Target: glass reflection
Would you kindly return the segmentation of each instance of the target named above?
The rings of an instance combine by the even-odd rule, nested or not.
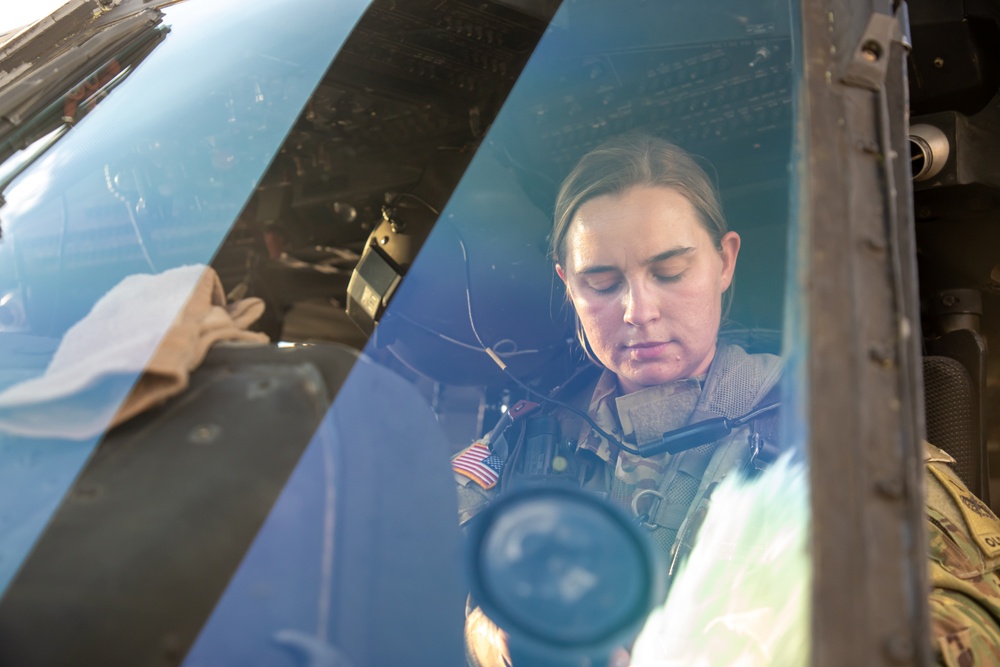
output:
[[[711,507],[729,502],[746,509],[752,486],[719,493],[720,484],[773,467],[779,451],[798,451],[804,442],[798,395],[786,389],[782,358],[796,358],[799,339],[782,337],[797,329],[786,320],[786,296],[793,125],[792,45],[786,3],[630,6],[628,13],[594,1],[563,4],[391,303],[367,352],[435,380],[436,403],[460,386],[485,386],[472,448],[467,433],[454,432],[460,518],[468,522],[506,490],[553,485],[582,486],[626,510],[648,535],[675,578],[692,558]],[[799,564],[778,574],[801,601],[810,577],[802,552],[807,526],[805,482],[790,487],[792,497],[763,500],[753,518],[736,511],[742,527],[766,541],[755,552],[762,563],[730,571],[751,598],[775,553]],[[467,630],[468,647],[481,664],[492,664],[504,650],[496,644],[477,646],[475,637],[495,637],[475,612]],[[769,516],[769,503],[787,503],[792,519],[767,534],[753,529]],[[649,456],[665,434],[683,429],[688,449]],[[778,614],[796,621],[775,631],[809,627],[805,605]],[[698,558],[722,568],[726,542]],[[768,606],[766,600],[750,600],[744,611],[718,610],[719,618]],[[542,405],[512,419],[519,399]],[[801,455],[790,475],[804,480]],[[801,430],[782,433],[782,423],[796,423]]]
[[[331,3],[301,0],[294,3],[178,3],[138,29],[157,36],[137,58],[131,42],[106,52],[115,72],[69,83],[70,90],[44,90],[53,100],[57,120],[71,101],[76,123],[60,140],[33,155],[19,154],[5,165],[0,252],[0,307],[5,376],[2,383],[13,398],[0,407],[3,418],[18,419],[17,382],[42,376],[57,355],[63,335],[89,314],[97,301],[132,274],[162,274],[178,267],[208,264],[365,3]],[[49,432],[21,438],[17,429],[0,429],[0,592],[4,589],[100,436],[143,368],[195,282],[186,279],[172,286],[177,299],[157,303],[155,294],[147,294],[150,308],[164,308],[156,317],[143,318],[139,310],[133,323],[110,330],[110,322],[92,322],[107,331],[92,344],[106,349],[62,350],[82,365],[103,353],[110,358],[124,337],[142,341],[129,368],[116,368],[112,378],[93,390],[76,392],[72,411],[39,404],[40,426],[51,425]],[[80,430],[74,426],[82,415],[104,422]],[[47,106],[34,126],[46,128]],[[76,442],[62,441],[70,433]]]

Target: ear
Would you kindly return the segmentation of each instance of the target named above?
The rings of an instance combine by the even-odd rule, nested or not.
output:
[[[738,255],[741,245],[741,237],[734,231],[729,231],[720,239],[720,256],[722,259],[721,290],[723,292],[729,288],[732,283]]]
[[[560,264],[556,263],[555,266],[555,270],[560,279],[566,284],[566,277],[565,272],[563,268]]]

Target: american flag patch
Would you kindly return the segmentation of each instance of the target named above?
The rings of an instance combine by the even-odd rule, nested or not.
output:
[[[489,489],[495,486],[503,469],[504,462],[500,457],[495,455],[481,442],[476,442],[452,459],[452,467],[454,472],[469,478],[474,481],[485,489]]]

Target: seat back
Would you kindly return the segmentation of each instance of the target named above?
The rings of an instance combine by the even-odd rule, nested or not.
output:
[[[956,459],[955,471],[974,494],[989,503],[989,478],[986,451],[982,428],[979,391],[977,385],[964,365],[958,360],[945,356],[925,356],[923,362],[925,397],[925,412],[927,440],[944,450]]]

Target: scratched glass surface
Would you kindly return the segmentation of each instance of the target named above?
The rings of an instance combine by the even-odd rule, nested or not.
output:
[[[558,368],[566,349],[565,310],[546,246],[557,185],[578,157],[612,135],[640,126],[662,134],[697,155],[719,187],[730,227],[743,236],[735,300],[725,324],[726,335],[752,349],[780,353],[789,361],[783,418],[792,425],[784,436],[790,448],[802,447],[801,395],[794,389],[802,353],[797,292],[786,286],[789,236],[789,200],[793,193],[794,59],[787,3],[751,3],[744,14],[730,11],[731,3],[643,3],[624,13],[612,3],[575,2],[562,5],[479,148],[416,260],[403,281],[365,351],[399,369],[439,380],[431,397],[443,425],[449,422],[447,395],[465,385],[511,386],[483,349],[487,344],[523,381],[531,382]],[[324,488],[323,445],[314,439],[186,662],[191,667],[210,664],[233,649],[249,664],[299,664],[276,648],[280,644],[296,645],[303,660],[336,660],[336,647],[330,645],[329,591],[320,583],[336,555],[311,544],[292,549],[293,535],[316,535],[334,490]],[[706,531],[722,540],[737,533],[746,538],[742,546],[758,554],[771,545],[787,558],[718,577],[708,604],[684,597],[670,613],[703,623],[731,613],[739,625],[761,616],[738,616],[743,610],[765,607],[790,634],[786,643],[793,652],[807,650],[808,611],[805,604],[809,567],[802,547],[808,518],[802,467],[783,467],[755,488],[725,490],[719,501],[758,512],[732,511],[738,525]],[[652,618],[636,664],[682,664],[703,646],[676,641],[678,627],[691,637],[703,636],[686,624],[659,628],[660,610]],[[727,596],[734,582],[759,582],[766,567],[792,572],[770,598]],[[791,490],[778,500],[787,511],[771,531],[757,530],[775,485]],[[728,663],[759,658],[757,636],[750,642],[723,640]],[[314,609],[285,613],[294,600],[311,600]],[[293,578],[286,559],[313,564]],[[476,434],[468,431],[453,436],[456,452]],[[703,583],[720,569],[704,568],[691,574]],[[671,641],[669,656],[658,652],[666,635]],[[705,547],[705,563],[720,555]]]
[[[0,419],[23,420],[26,408],[18,403],[17,383],[43,377],[66,331],[85,317],[100,297],[132,274],[157,274],[184,265],[208,263],[366,3],[308,1],[243,3],[219,0],[170,5],[136,36],[148,51],[138,60],[134,51],[115,54],[100,70],[63,93],[63,114],[78,119],[51,147],[44,137],[12,156],[0,172],[7,181],[0,210],[3,238],[0,247],[0,365],[7,402],[0,410]],[[0,425],[0,593],[4,589],[104,431],[99,422],[80,437],[25,437],[24,428]],[[35,422],[57,424],[59,433],[73,433],[73,421],[85,415],[112,415],[136,379],[134,373],[120,376],[100,390],[79,392],[73,410],[41,410]],[[150,320],[133,323],[145,333],[148,357],[176,313],[162,312]],[[108,95],[91,109],[96,92]],[[94,342],[98,346],[114,346],[114,339]]]

